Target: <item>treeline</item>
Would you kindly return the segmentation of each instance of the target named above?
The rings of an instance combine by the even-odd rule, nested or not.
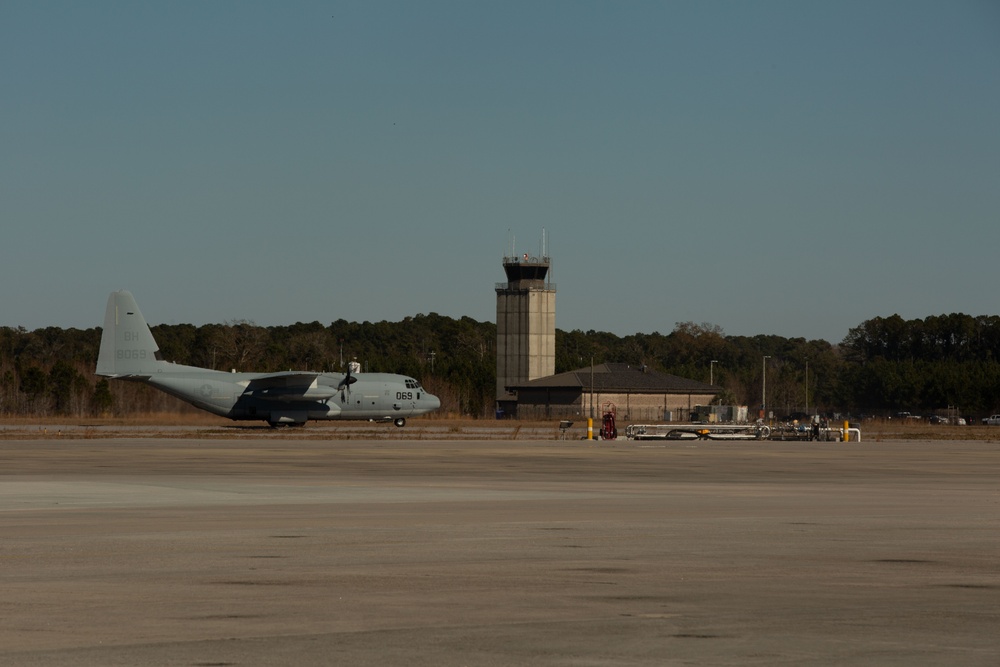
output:
[[[852,329],[839,346],[820,340],[774,336],[728,336],[714,324],[678,323],[670,334],[638,334],[622,337],[604,331],[556,331],[556,373],[606,362],[624,362],[718,385],[723,402],[760,408],[766,377],[767,407],[779,415],[814,411],[888,415],[900,410],[930,412],[956,406],[966,416],[1000,412],[1000,317],[953,314],[906,321],[898,316],[871,319]],[[496,325],[465,317],[457,319],[431,314],[405,318],[402,322],[354,323],[339,319],[327,326],[317,322],[265,328],[243,320],[197,326],[186,324],[153,326],[152,331],[166,360],[208,368],[245,371],[316,370],[342,371],[348,361],[357,360],[364,370],[411,374],[442,399],[442,414],[485,417],[494,413]],[[0,331],[0,415],[13,416],[130,414],[139,411],[174,411],[183,409],[178,401],[142,385],[106,381],[93,375],[99,349],[101,330],[45,328],[32,331],[4,326]]]

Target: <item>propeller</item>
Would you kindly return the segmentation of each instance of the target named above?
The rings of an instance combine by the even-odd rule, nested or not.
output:
[[[341,391],[342,399],[343,401],[345,396],[350,396],[350,385],[355,383],[357,381],[357,377],[352,376],[350,372],[354,369],[357,362],[352,361],[348,363],[346,375],[338,385],[337,389]]]

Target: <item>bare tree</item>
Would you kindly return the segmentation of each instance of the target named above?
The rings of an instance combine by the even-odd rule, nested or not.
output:
[[[260,358],[265,350],[267,339],[267,330],[248,320],[231,320],[223,323],[222,327],[216,332],[214,343],[217,345],[220,365],[237,370],[245,370],[248,362]]]

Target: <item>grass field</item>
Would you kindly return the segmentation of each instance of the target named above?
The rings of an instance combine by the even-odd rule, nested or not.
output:
[[[527,440],[584,439],[587,435],[587,419],[577,419],[564,434],[559,428],[559,420],[532,421],[446,418],[434,415],[409,419],[406,427],[400,429],[388,424],[347,421],[310,421],[305,427],[272,429],[262,422],[236,422],[204,413],[181,414],[173,413],[143,413],[125,418],[13,417],[0,418],[0,439],[30,439],[56,437],[77,438],[140,437],[203,438],[235,438],[264,436],[329,439],[370,439],[417,440],[433,438],[479,440]],[[955,426],[893,420],[866,420],[859,424],[863,442],[876,442],[884,440],[1000,441],[1000,426]],[[594,435],[596,439],[601,424],[594,420]],[[624,433],[626,424],[619,422],[618,433]]]

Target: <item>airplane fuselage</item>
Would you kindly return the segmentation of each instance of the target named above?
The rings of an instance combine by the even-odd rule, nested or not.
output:
[[[345,374],[322,373],[304,390],[298,387],[289,388],[260,383],[272,380],[274,374],[252,373],[231,373],[181,366],[176,370],[164,370],[131,378],[145,383],[209,412],[235,420],[262,420],[274,424],[296,424],[311,420],[347,419],[395,421],[434,410],[440,405],[439,400],[425,391],[414,379],[399,375],[379,373],[363,373],[352,375],[350,385],[344,385]]]

